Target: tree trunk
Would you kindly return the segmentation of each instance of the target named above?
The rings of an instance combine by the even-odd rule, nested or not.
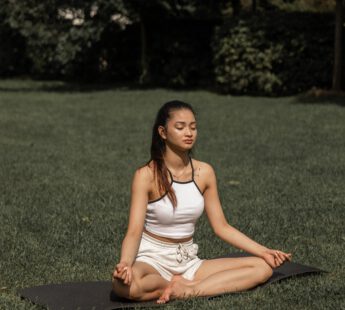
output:
[[[149,63],[148,59],[147,42],[147,30],[144,19],[142,18],[141,17],[140,26],[141,46],[141,74],[139,78],[139,84],[143,85],[149,83],[150,78],[149,75]]]
[[[239,0],[231,0],[232,3],[233,13],[234,16],[238,16],[240,14],[241,6],[241,1]]]
[[[340,91],[342,87],[342,56],[343,24],[344,9],[343,5],[342,0],[336,0],[335,19],[335,42],[334,49],[335,47],[334,58],[333,81],[332,85],[332,89],[336,91]]]

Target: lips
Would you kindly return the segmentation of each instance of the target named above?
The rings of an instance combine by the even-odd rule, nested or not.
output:
[[[192,143],[194,141],[192,140],[182,140],[187,143]]]

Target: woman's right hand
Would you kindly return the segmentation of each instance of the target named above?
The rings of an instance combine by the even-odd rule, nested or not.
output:
[[[132,280],[132,267],[128,265],[128,264],[124,262],[121,262],[117,264],[113,272],[113,278],[117,278],[121,280],[126,285],[130,285]]]

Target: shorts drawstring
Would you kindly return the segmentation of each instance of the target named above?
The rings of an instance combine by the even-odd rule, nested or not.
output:
[[[196,255],[198,249],[198,245],[196,244],[192,244],[192,248],[191,246],[188,250],[186,247],[186,246],[180,243],[179,243],[177,248],[176,251],[176,259],[178,263],[180,263],[184,260],[191,259]]]
[[[178,263],[180,263],[184,260],[183,259],[187,260],[189,258],[189,254],[186,248],[185,248],[180,242],[176,250],[176,259]]]

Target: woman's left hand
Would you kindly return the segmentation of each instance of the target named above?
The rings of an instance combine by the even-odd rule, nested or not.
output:
[[[267,249],[260,255],[266,262],[269,265],[273,268],[277,268],[278,267],[286,261],[286,260],[291,261],[292,254],[290,253],[285,253],[279,250]]]

